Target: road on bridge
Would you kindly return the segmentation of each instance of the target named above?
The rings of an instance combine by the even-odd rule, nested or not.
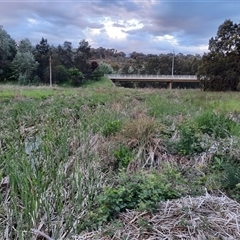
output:
[[[167,84],[167,88],[171,89],[172,87],[172,83],[176,82],[179,83],[199,83],[200,81],[198,80],[196,75],[140,75],[112,74],[105,74],[106,78],[107,77],[114,82],[166,82]]]

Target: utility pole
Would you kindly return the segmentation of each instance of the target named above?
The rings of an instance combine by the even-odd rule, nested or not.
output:
[[[172,64],[172,79],[174,76],[174,49],[173,47],[173,51]]]
[[[51,54],[49,58],[49,62],[50,76],[50,87],[52,87],[52,63]]]

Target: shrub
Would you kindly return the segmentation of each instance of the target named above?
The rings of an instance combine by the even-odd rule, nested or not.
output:
[[[115,187],[107,187],[99,196],[97,200],[99,206],[94,211],[89,213],[85,221],[84,228],[96,228],[101,225],[107,222],[116,218],[120,212],[130,209],[149,210],[151,211],[155,209],[159,201],[164,201],[168,199],[174,199],[180,197],[181,194],[166,177],[165,175],[155,174],[156,173],[147,174],[141,173],[143,174],[127,175],[123,175],[119,180],[119,184]]]
[[[84,77],[84,75],[76,68],[72,68],[68,69],[68,76],[72,85],[75,86],[77,86],[83,83]]]
[[[101,80],[104,75],[104,73],[98,68],[93,71],[91,76],[94,81],[98,81]]]
[[[114,71],[111,65],[103,62],[100,62],[99,65],[99,70],[104,74],[112,74]]]

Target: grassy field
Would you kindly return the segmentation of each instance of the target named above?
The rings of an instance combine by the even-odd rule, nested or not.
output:
[[[17,86],[0,85],[0,239],[72,239],[84,232],[102,229],[107,225],[114,225],[119,213],[131,209],[138,211],[154,212],[158,202],[190,196],[200,196],[207,192],[218,195],[219,190],[235,200],[240,201],[240,167],[239,163],[240,151],[239,145],[240,135],[240,94],[235,92],[216,93],[197,90],[126,89],[115,87],[106,79],[97,83],[78,88],[21,87]]]

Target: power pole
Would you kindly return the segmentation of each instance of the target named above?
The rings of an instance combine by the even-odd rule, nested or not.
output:
[[[172,64],[172,79],[174,76],[174,49],[173,47],[173,51]]]
[[[50,87],[52,87],[52,63],[51,54],[49,58],[49,62],[50,76]]]

